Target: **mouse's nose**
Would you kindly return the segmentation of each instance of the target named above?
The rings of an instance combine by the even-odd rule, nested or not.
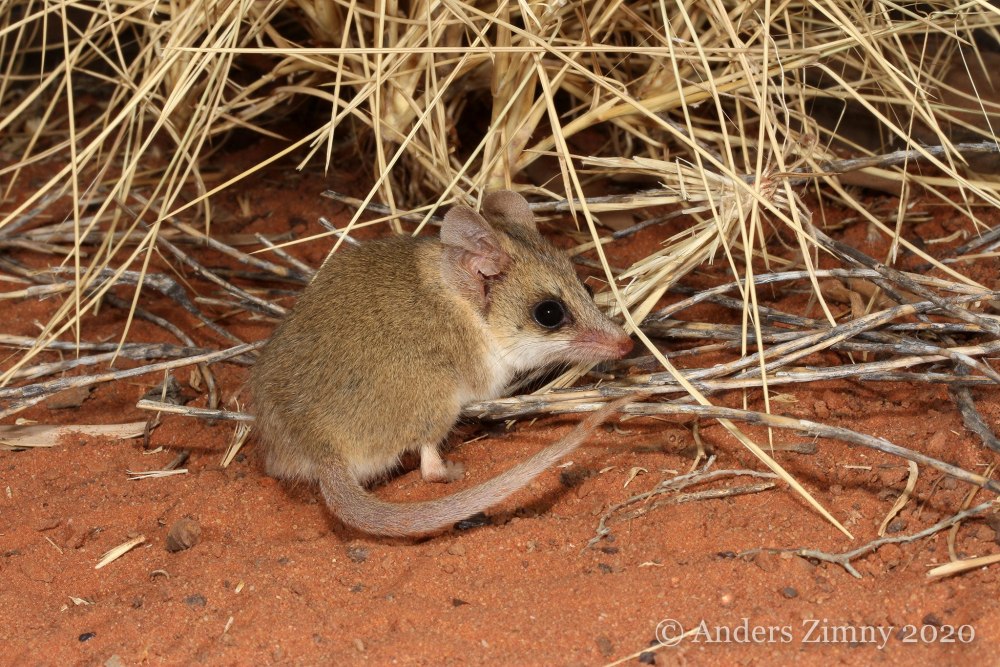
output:
[[[631,338],[625,335],[623,335],[618,344],[618,356],[623,357],[630,353],[634,346],[634,344]]]

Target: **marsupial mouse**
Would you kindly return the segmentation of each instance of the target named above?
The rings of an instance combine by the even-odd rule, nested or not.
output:
[[[257,433],[266,450],[266,469],[274,477],[318,482],[331,511],[344,522],[369,533],[396,536],[421,534],[443,528],[499,503],[581,444],[593,429],[620,404],[616,403],[590,415],[568,436],[481,485],[435,500],[403,504],[381,501],[364,487],[396,466],[404,452],[419,450],[421,474],[426,481],[452,481],[463,476],[461,465],[443,460],[438,449],[467,403],[498,398],[518,373],[556,364],[586,363],[621,358],[633,348],[630,338],[598,309],[564,253],[540,236],[526,199],[510,190],[486,195],[481,213],[457,204],[444,216],[439,237],[401,237],[370,242],[329,257],[263,349],[250,378]]]

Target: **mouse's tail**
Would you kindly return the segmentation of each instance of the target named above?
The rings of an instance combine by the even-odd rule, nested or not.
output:
[[[393,536],[417,535],[441,529],[485,510],[510,496],[581,445],[593,431],[612,414],[636,398],[632,396],[619,399],[590,414],[574,428],[570,434],[519,464],[482,484],[439,499],[412,503],[391,503],[379,499],[364,489],[343,466],[328,466],[322,472],[320,482],[321,490],[331,511],[345,523],[369,533]]]

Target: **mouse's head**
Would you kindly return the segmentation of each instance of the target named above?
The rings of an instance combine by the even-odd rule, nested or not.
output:
[[[506,363],[512,370],[520,371],[556,363],[585,363],[620,358],[631,350],[632,342],[623,331],[597,308],[588,289],[579,279],[566,254],[545,240],[536,229],[534,218],[525,199],[513,191],[498,191],[487,196],[483,201],[482,215],[465,206],[455,206],[446,215],[440,232],[444,247],[442,271],[445,281],[457,290],[480,312],[492,334],[499,344]]]

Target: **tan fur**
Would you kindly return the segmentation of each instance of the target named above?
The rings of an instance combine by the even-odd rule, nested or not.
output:
[[[268,472],[276,477],[319,482],[332,511],[347,523],[372,533],[399,535],[430,532],[487,508],[521,487],[583,441],[590,429],[609,414],[610,407],[589,418],[573,434],[483,485],[434,501],[409,505],[386,504],[365,491],[363,484],[386,474],[406,451],[425,450],[427,469],[443,468],[435,451],[457,419],[464,403],[498,397],[517,373],[553,363],[592,361],[621,357],[632,346],[625,335],[596,308],[584,290],[567,258],[538,234],[526,203],[518,194],[506,191],[488,196],[482,209],[489,222],[470,209],[455,206],[446,216],[441,240],[409,237],[374,242],[341,253],[325,262],[286,320],[277,329],[250,374],[257,430],[265,447]],[[550,296],[559,296],[573,320],[557,331],[547,330],[532,320],[532,305]]]

